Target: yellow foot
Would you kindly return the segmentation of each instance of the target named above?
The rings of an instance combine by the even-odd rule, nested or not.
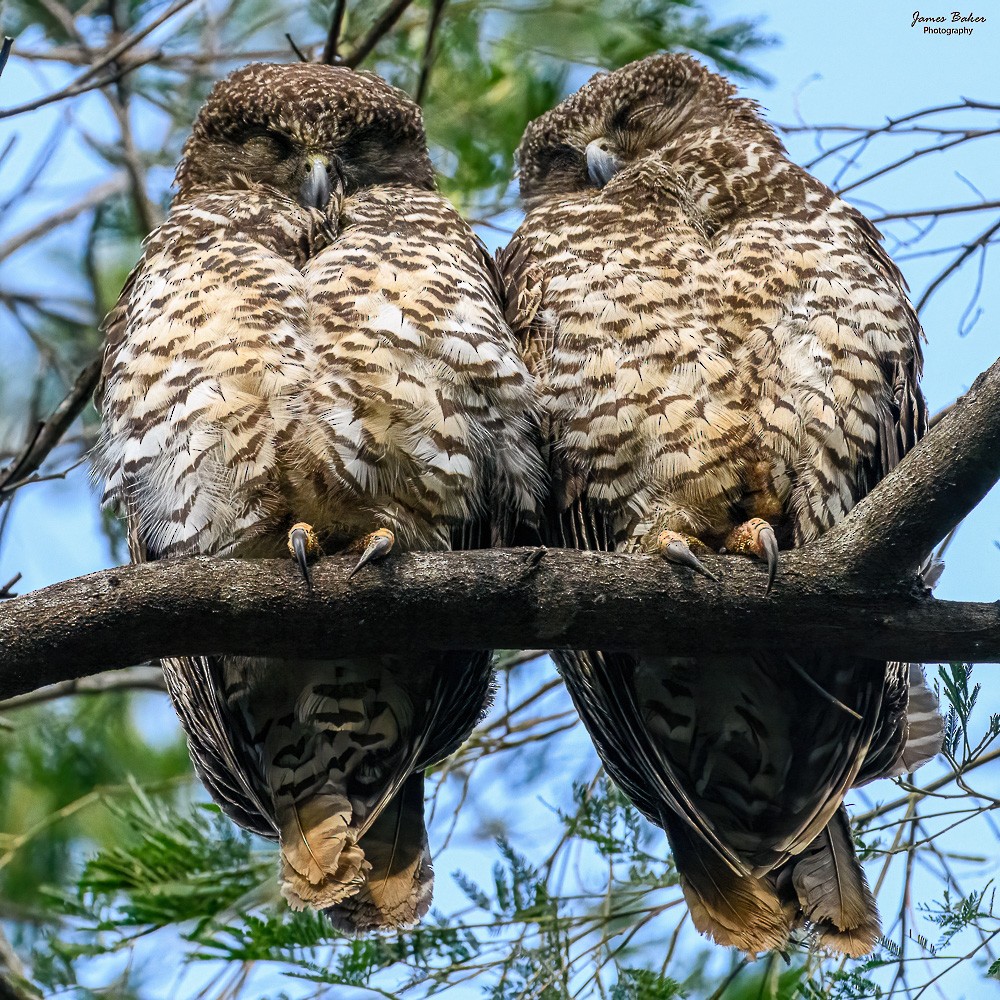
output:
[[[722,551],[751,556],[766,562],[768,569],[767,593],[772,588],[779,562],[779,551],[776,536],[770,524],[761,518],[754,518],[734,527],[725,540]]]
[[[289,530],[287,544],[290,553],[294,557],[305,580],[310,589],[312,588],[312,580],[309,565],[309,560],[318,556],[320,550],[317,536],[312,526],[305,522],[298,522]]]
[[[712,552],[709,548],[697,538],[672,531],[665,530],[658,534],[654,548],[664,559],[676,564],[686,566],[706,576],[714,581],[718,581],[717,577],[702,564],[694,553],[699,550],[702,554]]]
[[[348,578],[352,577],[366,564],[383,558],[389,554],[395,543],[395,537],[393,532],[386,528],[380,528],[370,533],[349,547],[348,551],[363,551],[361,556]]]

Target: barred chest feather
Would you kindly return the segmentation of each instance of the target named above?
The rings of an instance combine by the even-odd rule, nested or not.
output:
[[[112,346],[103,391],[105,423],[97,462],[107,479],[106,498],[120,498],[134,516],[151,555],[188,552],[278,556],[283,532],[295,520],[310,520],[330,551],[390,520],[402,546],[447,547],[449,528],[479,516],[487,503],[488,476],[506,483],[513,504],[528,509],[537,472],[520,443],[533,402],[530,382],[488,292],[491,280],[475,243],[441,199],[431,192],[400,188],[358,194],[332,218],[265,195],[205,195],[195,205],[179,206],[150,241],[130,293],[110,319]]]

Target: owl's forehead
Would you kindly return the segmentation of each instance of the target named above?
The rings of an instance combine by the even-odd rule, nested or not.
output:
[[[316,64],[255,64],[236,71],[215,86],[198,116],[195,130],[226,136],[250,127],[275,130],[306,141],[333,139],[378,121],[395,129],[418,132],[421,128],[419,108],[403,93],[372,74]]]
[[[555,108],[535,120],[526,131],[525,140],[543,143],[557,137],[571,135],[606,126],[620,109],[657,101],[680,104],[690,100],[696,93],[724,99],[736,91],[724,78],[713,73],[692,57],[678,54],[662,54],[647,57],[611,73],[600,73]]]

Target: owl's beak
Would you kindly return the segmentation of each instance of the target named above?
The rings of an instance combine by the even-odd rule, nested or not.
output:
[[[621,159],[612,152],[606,139],[601,138],[593,141],[588,144],[585,151],[588,174],[592,183],[599,188],[604,187],[623,166]]]
[[[306,207],[313,207],[321,210],[326,208],[330,198],[332,189],[330,173],[334,173],[339,182],[339,170],[331,170],[331,162],[329,158],[321,154],[309,154],[306,159],[306,173],[300,188],[300,202]]]

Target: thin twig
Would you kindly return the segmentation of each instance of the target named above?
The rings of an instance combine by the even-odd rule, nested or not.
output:
[[[28,112],[98,89],[116,82],[142,66],[159,59],[160,55],[159,50],[155,50],[145,57],[124,65],[116,71],[102,78],[85,82],[78,80],[62,89],[40,98],[6,109],[0,109],[0,119],[4,119]]]
[[[914,799],[928,795],[949,784],[970,771],[1000,758],[1000,747],[983,755],[964,768],[954,770],[940,778],[933,781],[906,795],[879,806],[854,817],[854,824],[861,826],[901,808]]]
[[[32,439],[11,465],[0,474],[0,497],[10,492],[39,469],[47,456],[59,443],[63,435],[87,404],[99,380],[101,368],[101,358],[97,358],[85,367],[77,377],[71,390],[48,419],[42,424]]]
[[[14,253],[55,229],[75,219],[80,215],[100,205],[110,198],[125,191],[129,185],[125,176],[119,176],[96,186],[76,202],[45,218],[12,237],[0,246],[0,260],[6,260]]]
[[[111,671],[82,678],[70,679],[0,702],[0,712],[7,712],[56,700],[77,694],[101,694],[111,691],[143,691],[166,692],[167,688],[161,669],[157,666],[139,666],[116,671]]]
[[[339,63],[341,59],[338,53],[338,48],[346,6],[346,0],[336,0],[333,11],[330,26],[321,59],[322,64],[331,65]]]
[[[190,6],[195,0],[176,0],[165,11],[142,29],[127,36],[104,53],[73,81],[60,90],[36,100],[11,108],[0,110],[0,119],[6,118],[42,107],[116,82],[128,73],[148,63],[160,58],[161,54],[158,49],[125,65],[120,65],[116,71],[95,81],[91,79],[106,67],[120,62],[120,57],[135,46],[165,22],[186,7]]]
[[[356,68],[391,30],[397,21],[412,3],[414,0],[394,0],[377,20],[362,39],[357,43],[349,57],[344,60],[344,64],[351,68]]]
[[[978,236],[975,240],[968,244],[964,248],[954,259],[928,286],[917,303],[915,308],[919,312],[924,307],[934,293],[950,275],[957,271],[968,258],[979,249],[985,249],[994,235],[1000,232],[1000,220],[997,221]]]
[[[309,62],[309,60],[296,43],[290,33],[286,32],[285,37],[293,51],[300,61],[300,62],[305,63]]]
[[[0,47],[0,74],[1,76],[7,64],[14,40],[11,36],[5,36]]]
[[[447,0],[433,0],[433,4],[430,12],[424,50],[422,55],[420,73],[415,98],[417,104],[421,106],[426,95],[434,60],[434,44],[437,31]]]
[[[879,216],[871,216],[869,220],[875,223],[882,223],[887,221],[923,217],[935,217],[956,214],[967,213],[1000,208],[1000,201],[986,201],[964,205],[889,213]]]

